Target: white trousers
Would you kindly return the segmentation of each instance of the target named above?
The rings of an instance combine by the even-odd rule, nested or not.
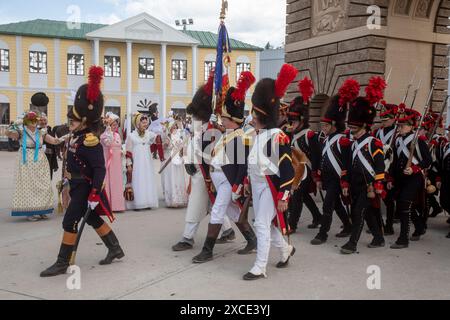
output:
[[[232,222],[238,222],[240,215],[240,210],[237,204],[232,201],[232,187],[227,179],[225,175],[222,171],[216,171],[211,173],[211,177],[217,193],[216,199],[211,211],[211,215],[210,224],[224,224],[224,219],[227,215]]]
[[[254,175],[250,175],[250,177],[252,188],[253,204],[255,216],[255,220],[254,227],[258,243],[256,260],[254,265],[250,272],[256,275],[262,274],[266,275],[266,269],[268,261],[270,248],[271,244],[280,250],[280,260],[289,255],[289,245],[283,237],[281,232],[278,228],[274,226],[272,222],[277,213],[271,191],[266,178]]]

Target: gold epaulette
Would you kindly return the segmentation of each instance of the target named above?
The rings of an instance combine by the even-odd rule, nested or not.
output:
[[[89,147],[93,147],[97,146],[100,142],[98,138],[98,137],[91,133],[89,133],[85,135],[84,143],[83,141],[84,146]]]

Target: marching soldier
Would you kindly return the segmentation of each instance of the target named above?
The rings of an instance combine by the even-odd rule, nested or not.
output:
[[[72,134],[67,155],[67,169],[70,182],[70,191],[71,201],[63,220],[64,235],[56,263],[41,273],[41,277],[51,277],[66,273],[77,238],[78,224],[89,206],[92,211],[86,223],[93,227],[108,249],[107,257],[100,261],[100,265],[110,264],[116,259],[124,258],[124,253],[116,236],[109,226],[100,216],[106,214],[112,223],[114,219],[104,189],[103,184],[106,172],[104,155],[102,146],[98,137],[98,130],[101,124],[101,116],[103,112],[104,102],[103,95],[100,89],[100,84],[103,77],[103,68],[93,66],[89,72],[89,83],[80,87],[76,95],[73,108],[69,111],[68,116]]]
[[[438,174],[436,180],[436,186],[440,191],[440,202],[442,206],[445,211],[450,212],[450,201],[449,197],[450,193],[450,125],[447,129],[447,139],[441,139],[437,149],[437,160]],[[450,231],[449,233],[446,238],[450,238]]]
[[[292,164],[291,150],[289,138],[278,126],[280,100],[284,95],[288,86],[294,79],[298,72],[293,66],[283,65],[277,80],[269,79],[263,79],[257,84],[252,99],[253,106],[252,114],[257,132],[248,160],[248,170],[252,191],[255,216],[255,226],[258,242],[257,255],[255,263],[251,270],[243,276],[244,280],[255,280],[266,277],[266,271],[271,243],[280,250],[280,260],[276,267],[281,268],[287,267],[291,256],[295,254],[295,248],[284,240],[283,235],[287,235],[287,228],[284,214],[288,208],[288,203],[295,173]]]
[[[432,132],[437,122],[439,121],[438,128],[442,128],[443,126],[442,119],[438,113],[430,111],[426,116],[422,125],[423,133],[428,139],[430,141],[429,146],[432,158],[432,165],[430,169],[426,171],[426,191],[425,214],[425,218],[431,217],[435,217],[439,214],[443,212],[443,210],[436,199],[439,194],[439,190],[435,187],[436,185],[436,180],[438,173],[436,153],[439,145],[441,137],[434,132]],[[431,213],[429,210],[433,209]]]
[[[365,219],[374,237],[368,248],[377,248],[385,246],[385,242],[379,225],[377,224],[374,212],[371,208],[372,204],[383,194],[383,182],[385,175],[385,171],[383,145],[380,141],[369,134],[371,126],[373,125],[376,114],[376,110],[372,105],[377,101],[372,101],[365,97],[359,97],[350,103],[348,122],[349,127],[354,140],[352,147],[352,152],[350,164],[348,168],[349,176],[343,176],[343,183],[342,187],[344,196],[350,194],[352,202],[351,208],[352,228],[351,236],[349,240],[341,249],[341,254],[351,254],[356,252],[358,243],[364,224]],[[370,80],[368,89],[371,87],[372,79]]]
[[[249,147],[248,147],[242,127],[245,118],[244,114],[246,93],[250,86],[254,84],[255,79],[251,72],[242,72],[236,88],[232,87],[228,90],[224,106],[220,115],[223,126],[227,129],[226,133],[222,135],[215,145],[209,167],[210,169],[210,175],[217,194],[211,212],[211,216],[206,239],[201,253],[193,258],[193,263],[203,263],[212,260],[214,247],[226,215],[235,223],[247,241],[247,246],[243,249],[237,252],[242,255],[248,254],[256,249],[257,241],[256,236],[248,221],[239,222],[239,219],[243,205],[240,201],[243,194],[244,179],[247,177],[247,159]]]
[[[423,171],[431,166],[432,160],[426,141],[426,137],[419,135],[412,159],[412,165],[407,167],[410,156],[411,143],[415,143],[414,127],[415,129],[421,116],[417,111],[412,109],[402,108],[398,119],[399,127],[399,137],[397,138],[394,150],[394,161],[391,167],[391,175],[394,179],[393,185],[396,192],[396,209],[401,222],[401,228],[400,235],[396,242],[390,248],[397,249],[407,248],[409,244],[409,238],[410,218],[415,226],[415,231],[410,240],[419,240],[421,235],[425,234],[425,222],[422,217],[418,216],[416,210],[420,202],[424,201],[424,199],[418,199],[423,193],[425,181]],[[393,186],[388,186],[389,190]]]
[[[209,174],[209,166],[207,165],[204,152],[209,143],[204,139],[212,112],[213,73],[209,78],[207,83],[199,88],[192,101],[187,108],[187,113],[192,116],[193,120],[192,136],[187,147],[187,154],[185,158],[185,168],[187,173],[190,177],[188,206],[185,217],[185,224],[182,239],[171,248],[175,252],[193,249],[194,242],[194,238],[203,219],[208,214],[210,203],[214,201],[215,195],[211,189],[211,180]],[[228,216],[224,216],[223,232],[221,237],[217,243],[224,243],[235,239],[235,233],[231,226]]]
[[[291,102],[288,115],[291,126],[290,130],[291,140],[291,145],[305,154],[308,159],[306,167],[306,178],[292,196],[289,207],[289,224],[291,234],[296,232],[304,203],[311,213],[313,218],[312,224],[308,225],[309,229],[316,229],[320,224],[322,216],[317,206],[310,193],[316,193],[317,191],[314,180],[317,179],[321,156],[320,149],[320,144],[317,133],[310,129],[309,118],[309,100],[314,91],[313,83],[307,78],[299,82],[299,90],[302,95],[297,97]]]
[[[341,179],[348,174],[346,170],[351,156],[351,141],[344,135],[347,110],[345,100],[343,106],[340,105],[340,98],[338,94],[329,100],[326,113],[321,120],[322,133],[325,132],[326,137],[322,146],[322,158],[317,183],[319,189],[327,190],[323,205],[323,216],[320,231],[311,242],[312,245],[318,245],[326,243],[332,222],[333,211],[335,211],[342,222],[344,227],[342,231],[335,236],[339,238],[348,237],[351,232],[351,225],[348,214],[343,204],[341,197],[342,193],[341,186]]]
[[[394,194],[393,190],[387,190],[386,185],[387,181],[392,183],[392,178],[389,174],[389,168],[392,163],[393,157],[393,148],[396,137],[397,126],[396,123],[396,119],[398,112],[398,106],[393,104],[388,104],[383,101],[381,103],[382,109],[380,116],[382,126],[374,131],[373,135],[382,142],[385,155],[385,184],[386,196],[383,200],[386,207],[386,224],[382,223],[381,213],[379,208],[372,208],[377,211],[378,224],[384,228],[384,235],[394,235],[393,223],[394,224],[395,207]]]

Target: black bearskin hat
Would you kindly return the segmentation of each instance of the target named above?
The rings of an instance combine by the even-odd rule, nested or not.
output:
[[[207,123],[210,119],[213,111],[212,108],[213,83],[214,79],[214,71],[211,71],[209,78],[207,83],[199,88],[193,98],[191,103],[187,106],[186,111],[187,114],[190,115],[196,119]]]
[[[81,85],[76,94],[73,108],[69,111],[68,116],[69,119],[75,119],[85,123],[88,126],[97,125],[100,121],[103,113],[104,103],[103,95],[100,89],[100,85],[103,78],[103,68],[96,66],[92,66],[89,71],[89,79],[88,84]]]
[[[252,73],[247,71],[241,73],[240,78],[238,82],[237,87],[232,87],[228,90],[225,101],[224,108],[222,108],[222,112],[221,116],[224,117],[229,118],[233,121],[239,124],[243,123],[245,117],[244,113],[245,107],[245,100],[246,94],[250,87],[254,84],[256,80]]]
[[[357,97],[352,103],[351,101],[348,120],[348,124],[359,127],[369,127],[369,128],[373,125],[376,114],[376,110],[374,106],[364,97]]]
[[[252,96],[252,102],[253,106],[252,113],[257,117],[259,121],[265,125],[267,129],[276,128],[278,123],[280,104],[280,100],[285,94],[288,87],[298,74],[298,70],[291,65],[285,64],[281,69],[277,80],[266,78],[259,81]]]
[[[324,115],[321,120],[321,122],[329,123],[337,127],[339,131],[345,130],[345,123],[347,115],[347,107],[341,107],[339,103],[340,97],[339,95],[335,95],[328,100],[327,105],[326,111]]]
[[[49,99],[46,94],[42,92],[37,92],[39,93],[35,93],[31,98],[31,103],[33,106],[40,107],[44,107],[48,105],[49,103]]]

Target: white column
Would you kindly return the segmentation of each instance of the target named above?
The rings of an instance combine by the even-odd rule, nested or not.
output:
[[[160,104],[161,108],[160,113],[162,110],[162,116],[166,118],[166,111],[167,89],[167,44],[163,43],[161,46],[161,64],[160,68],[161,78],[161,99]]]
[[[28,64],[27,63],[24,67],[23,65],[24,57],[23,58],[22,45],[22,37],[17,35],[16,40],[16,73],[17,77],[16,82],[16,87],[21,88],[23,88],[23,67],[27,68]],[[16,108],[17,116],[21,115],[22,114],[24,110],[23,101],[23,92],[19,89],[17,92],[17,103]],[[25,57],[25,61],[27,61],[28,57]],[[15,119],[10,119],[13,120],[17,120]],[[28,51],[27,54],[28,56]]]
[[[95,39],[94,42],[94,65],[99,66],[100,64],[100,59],[99,55],[100,53],[99,43],[100,43],[99,39]]]
[[[129,137],[131,133],[131,125],[132,109],[131,104],[132,106],[132,43],[131,41],[127,41],[127,136]]]
[[[57,90],[61,88],[61,78],[60,80],[61,75],[60,52],[60,40],[55,38],[54,43],[54,64],[55,68],[54,72],[55,78],[54,82],[54,86]],[[54,125],[60,125],[61,123],[61,102],[60,95],[59,93],[55,93],[54,98]]]
[[[193,47],[192,45],[192,76],[192,96],[194,96],[196,92],[197,88],[198,76],[198,47],[194,45]]]

